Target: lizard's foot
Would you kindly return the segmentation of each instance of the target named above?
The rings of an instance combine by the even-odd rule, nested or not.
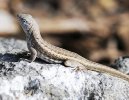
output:
[[[72,67],[73,71],[77,72],[80,71],[84,72],[84,68],[83,68],[80,66],[75,66],[77,67]]]
[[[20,57],[19,62],[21,61],[25,61],[31,63],[32,61],[27,59],[21,58]]]

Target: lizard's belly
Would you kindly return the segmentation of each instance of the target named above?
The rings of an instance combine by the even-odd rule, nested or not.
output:
[[[37,52],[37,58],[39,58],[49,63],[62,63],[64,61],[56,59],[55,59],[42,53],[42,54],[39,52]]]

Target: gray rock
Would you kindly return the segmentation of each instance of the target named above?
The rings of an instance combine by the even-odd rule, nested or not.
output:
[[[104,73],[100,73],[92,71],[79,71],[75,72],[72,68],[63,66],[64,65],[56,64],[48,64],[43,61],[39,59],[36,59],[36,61],[31,63],[29,63],[25,61],[19,61],[19,58],[23,57],[24,58],[29,58],[26,54],[27,49],[25,41],[18,40],[12,39],[0,39],[0,92],[0,100],[128,100],[129,98],[129,82],[126,81],[112,76]]]
[[[117,69],[126,74],[129,74],[129,56],[125,56],[117,58],[113,64],[111,66]]]

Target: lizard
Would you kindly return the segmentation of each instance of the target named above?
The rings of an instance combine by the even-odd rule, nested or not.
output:
[[[39,26],[35,19],[29,14],[18,13],[17,16],[18,21],[23,29],[26,35],[27,46],[29,51],[31,55],[30,54],[30,59],[28,60],[30,63],[34,61],[36,58],[36,57],[41,59],[49,63],[55,63],[59,64],[62,63],[67,67],[71,67],[76,69],[76,68],[80,70],[89,70],[98,72],[102,73],[106,73],[110,75],[115,76],[115,77],[123,79],[129,82],[129,76],[115,69],[109,67],[105,65],[100,64],[89,60],[83,57],[76,53],[53,45],[44,40],[41,35],[40,32]]]

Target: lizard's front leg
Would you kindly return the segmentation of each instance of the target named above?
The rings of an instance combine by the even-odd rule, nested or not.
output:
[[[37,55],[37,51],[32,47],[29,47],[29,52],[30,50],[31,55],[28,61],[31,63],[32,62],[36,59]]]
[[[86,69],[85,66],[78,62],[74,60],[66,60],[64,63],[64,65],[68,67],[72,67],[75,71]]]
[[[32,47],[28,48],[29,50],[28,54],[29,52],[30,54],[29,53],[30,57],[29,59],[21,58],[20,57],[19,61],[23,60],[24,61],[30,62],[30,63],[34,61],[36,59],[37,55],[37,51]]]

